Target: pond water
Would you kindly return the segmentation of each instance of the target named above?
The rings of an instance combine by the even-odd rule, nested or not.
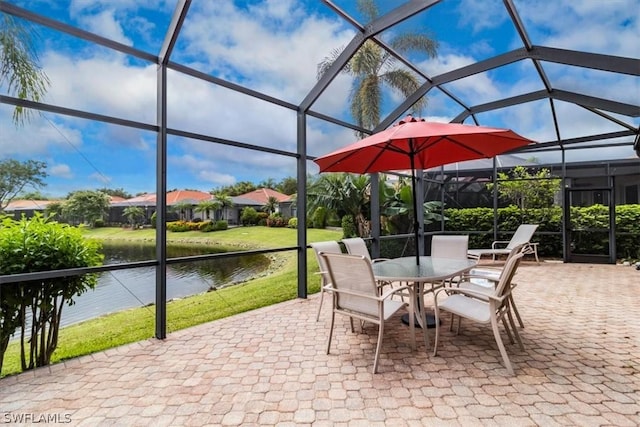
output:
[[[74,306],[64,306],[61,322],[64,326],[125,309],[144,306],[155,302],[155,266],[100,273],[96,288],[76,297]],[[174,264],[167,266],[167,299],[180,298],[204,292],[214,287],[220,288],[244,281],[267,269],[270,262],[269,257],[262,255],[251,255],[181,264]],[[108,241],[103,243],[104,264],[114,264],[127,262],[151,260],[155,259],[155,244],[116,244]],[[166,247],[168,258],[208,254],[220,252],[217,248],[189,245],[174,245]]]

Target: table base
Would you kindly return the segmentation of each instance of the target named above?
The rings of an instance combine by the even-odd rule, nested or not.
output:
[[[435,316],[431,314],[426,314],[425,317],[427,328],[435,328],[436,324],[435,320]],[[407,325],[409,325],[409,314],[404,314],[402,317],[402,322]],[[414,319],[415,328],[416,327],[420,328],[422,327],[419,322],[418,319]],[[441,325],[441,320],[440,323]]]

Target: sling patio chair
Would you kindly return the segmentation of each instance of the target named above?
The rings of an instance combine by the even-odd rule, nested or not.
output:
[[[481,294],[490,294],[498,283],[503,270],[502,268],[496,267],[482,266],[471,270],[465,274],[464,280],[458,284],[458,287],[471,290]],[[525,328],[522,319],[513,298],[513,291],[517,284],[513,282],[511,284],[511,291],[508,296],[511,309],[516,318],[520,327]],[[507,261],[514,255],[523,250],[526,244],[522,244],[515,247],[507,257]]]
[[[344,245],[346,249],[348,254],[361,256],[365,257],[368,261],[372,263],[384,261],[388,260],[388,258],[372,258],[366,243],[364,239],[359,237],[353,238],[347,238],[340,240]],[[379,286],[385,286],[394,287],[392,282],[378,282]],[[405,295],[400,294],[401,299],[403,299]]]
[[[371,263],[366,257],[346,254],[338,254],[321,252],[320,256],[324,258],[330,278],[333,305],[327,347],[327,354],[330,353],[333,332],[336,314],[344,315],[349,317],[351,332],[354,332],[353,322],[354,318],[364,322],[370,322],[378,325],[378,335],[373,367],[373,373],[377,372],[379,357],[383,339],[385,322],[401,309],[406,308],[408,304],[391,298],[394,294],[407,290],[406,286],[390,289],[383,293],[381,288],[377,284],[373,272]],[[410,321],[414,321],[412,304],[409,304]],[[411,348],[415,347],[415,335],[411,335]]]
[[[342,253],[342,249],[337,241],[325,241],[323,242],[318,242],[310,243],[310,245],[314,251],[319,268],[319,274],[321,275],[320,292],[320,300],[317,313],[316,321],[319,321],[325,291],[326,292],[330,292],[331,286],[327,269],[324,258],[320,256],[320,252],[333,253]]]
[[[523,245],[520,250],[509,258],[505,264],[496,287],[491,292],[481,293],[463,287],[440,289],[434,294],[434,305],[436,320],[436,328],[434,348],[434,355],[436,357],[440,331],[439,318],[441,311],[447,311],[458,318],[457,334],[460,328],[460,319],[465,318],[481,324],[490,324],[497,344],[505,366],[510,375],[514,374],[513,368],[509,360],[505,347],[501,338],[498,324],[501,320],[512,344],[514,334],[521,349],[524,350],[519,334],[515,326],[511,313],[509,296],[512,289],[511,283],[521,259],[524,255]]]
[[[537,251],[537,243],[531,243],[530,241],[534,233],[538,226],[538,224],[521,224],[509,241],[493,241],[491,248],[481,249],[469,249],[468,252],[469,256],[477,257],[479,261],[483,255],[491,255],[494,263],[497,255],[508,255],[511,253],[512,249],[521,244],[526,244],[525,250],[525,254],[531,254],[535,255],[536,262],[539,262]]]

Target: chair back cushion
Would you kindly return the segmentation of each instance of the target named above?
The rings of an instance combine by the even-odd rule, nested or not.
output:
[[[371,262],[371,256],[368,248],[364,239],[360,238],[349,238],[345,239],[342,239],[342,243],[345,245],[346,249],[349,254],[363,256]]]
[[[378,296],[378,289],[372,269],[371,263],[367,258],[363,256],[344,254],[321,253],[321,256],[325,259],[333,289],[335,289],[334,296],[334,309],[343,310],[365,314],[369,316],[378,317],[379,313],[378,302],[374,298]],[[343,289],[350,293],[342,293]],[[351,294],[353,293],[361,294],[362,296]]]
[[[435,235],[432,237],[431,248],[431,256],[438,258],[463,259],[467,259],[469,235]]]
[[[510,250],[521,244],[529,243],[534,233],[538,226],[538,224],[521,224],[516,231],[509,242],[506,248]]]

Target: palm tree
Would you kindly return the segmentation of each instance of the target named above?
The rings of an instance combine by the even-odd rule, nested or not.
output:
[[[181,221],[186,221],[187,219],[187,213],[190,211],[193,206],[193,204],[185,201],[181,201],[174,204],[169,208],[172,211],[178,214]]]
[[[217,200],[211,199],[209,200],[201,200],[198,204],[194,209],[195,212],[202,213],[207,217],[202,219],[209,219],[208,211],[214,212],[214,219],[215,217],[215,211],[221,208],[222,204]]]
[[[138,206],[128,206],[123,210],[123,214],[128,220],[132,228],[134,228],[139,219],[143,219],[145,216],[144,210]]]
[[[275,212],[279,204],[278,199],[273,196],[269,196],[263,208],[263,210],[269,214],[271,214]]]
[[[222,212],[221,217],[221,219],[224,219],[224,213],[226,208],[230,208],[234,206],[234,205],[233,201],[231,197],[225,194],[220,194],[215,196],[215,200],[220,204],[219,210],[220,208]]]
[[[353,118],[359,126],[368,129],[374,129],[380,122],[380,113],[382,101],[383,85],[401,93],[406,97],[415,92],[421,84],[417,76],[407,69],[396,67],[396,58],[372,40],[367,40],[344,67],[343,72],[354,77],[352,91],[350,95],[351,113]],[[415,33],[405,33],[394,36],[388,44],[399,53],[404,54],[414,51],[422,52],[434,58],[437,54],[438,42],[423,34]],[[378,16],[378,9],[373,0],[358,0],[357,5],[358,9],[371,21],[375,20]],[[344,48],[340,48],[333,51],[318,64],[318,79],[322,76],[335,61]],[[419,115],[426,102],[426,98],[423,98],[413,106],[412,112]],[[356,132],[359,138],[366,136],[360,132]]]
[[[6,83],[8,93],[21,99],[29,99],[37,102],[41,101],[45,94],[49,85],[48,77],[39,66],[37,53],[34,47],[33,39],[35,33],[33,28],[20,23],[11,15],[4,13],[0,17],[0,86]],[[31,110],[16,105],[13,115],[13,120],[16,125],[21,125],[29,116]]]

